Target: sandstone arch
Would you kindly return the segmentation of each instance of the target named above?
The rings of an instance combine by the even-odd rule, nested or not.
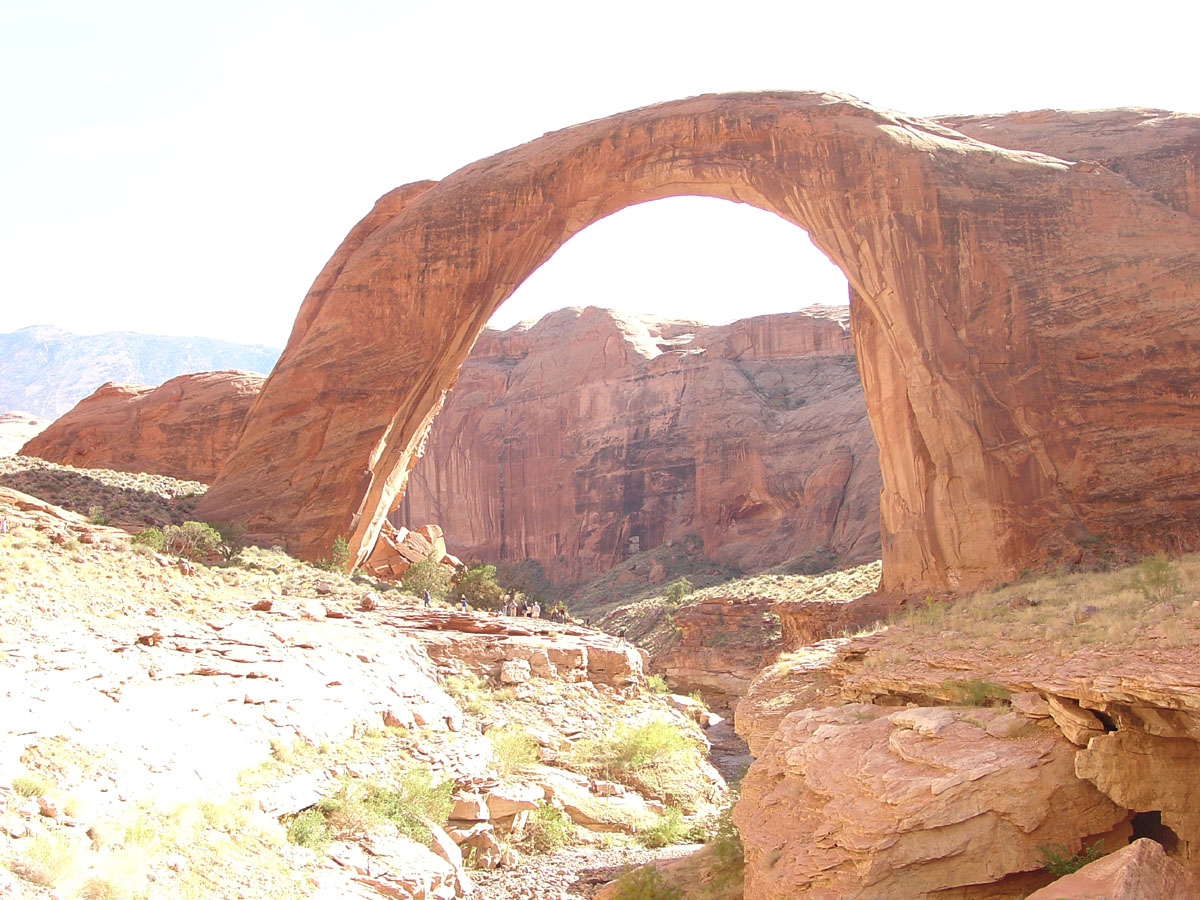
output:
[[[441,181],[407,185],[383,197],[327,263],[302,306],[287,347],[252,409],[240,442],[197,511],[205,518],[246,520],[254,533],[311,557],[321,555],[339,533],[362,559],[399,492],[444,393],[491,312],[571,235],[624,206],[673,195],[698,194],[754,204],[801,226],[847,276],[852,294],[852,327],[871,420],[881,449],[885,589],[969,588],[1093,542],[1133,546],[1163,539],[1168,526],[1177,541],[1191,544],[1200,532],[1200,434],[1192,360],[1200,343],[1200,241],[1197,119],[1149,112],[1120,114],[1091,142],[1077,122],[1054,134],[1053,146],[1118,147],[1120,131],[1140,135],[1138,148],[1113,151],[1114,168],[999,148],[938,124],[879,110],[848,97],[826,93],[714,94],[650,107],[561,130],[466,167]],[[962,120],[964,130],[996,131],[993,120]],[[1040,131],[1000,130],[1029,146]]]

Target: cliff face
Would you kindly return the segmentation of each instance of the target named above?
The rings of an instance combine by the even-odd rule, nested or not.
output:
[[[25,444],[20,453],[67,465],[167,475],[182,479],[210,483],[238,439],[248,411],[260,391],[265,377],[248,372],[223,371],[180,375],[157,387],[110,383],[103,385]]]
[[[461,557],[487,561],[537,559],[554,580],[573,580],[604,571],[632,554],[693,533],[701,536],[707,556],[752,568],[772,565],[814,548],[829,547],[857,559],[879,553],[879,465],[842,308],[760,317],[714,327],[650,319],[590,308],[559,310],[533,325],[482,333],[430,433],[423,459],[413,469],[403,503],[391,518],[397,525],[439,521]]]

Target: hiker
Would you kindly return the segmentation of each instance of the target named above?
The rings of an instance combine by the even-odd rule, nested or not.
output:
[[[423,600],[425,609],[431,607],[431,598],[429,590],[426,588],[424,591],[424,596]]]
[[[461,611],[465,613],[467,610],[467,602],[465,594],[460,594],[460,605]]]

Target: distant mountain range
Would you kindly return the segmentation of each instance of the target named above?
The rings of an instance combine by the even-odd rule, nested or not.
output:
[[[21,410],[50,420],[57,418],[102,384],[111,381],[156,385],[174,376],[194,372],[233,368],[268,374],[281,352],[278,348],[238,344],[209,338],[148,335],[129,332],[111,332],[95,335],[77,335],[52,326],[33,326],[0,336],[0,412]]]

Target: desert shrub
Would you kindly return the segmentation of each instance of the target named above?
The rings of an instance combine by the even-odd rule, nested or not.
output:
[[[685,825],[682,812],[678,807],[668,806],[662,815],[658,816],[654,823],[638,832],[637,838],[646,848],[659,848],[682,842],[687,829]]]
[[[331,544],[329,555],[317,560],[313,564],[316,568],[326,571],[346,572],[350,559],[350,555],[347,540],[339,534]]]
[[[502,777],[514,774],[528,766],[535,765],[538,761],[538,744],[524,728],[513,724],[489,729],[487,736],[493,747],[493,761],[497,770]]]
[[[1099,840],[1090,847],[1085,847],[1078,853],[1072,854],[1066,846],[1057,842],[1038,846],[1037,850],[1041,856],[1045,869],[1057,878],[1074,873],[1084,866],[1097,860],[1104,855],[1104,840]]]
[[[286,832],[288,840],[294,844],[305,847],[318,853],[322,853],[331,840],[332,835],[324,814],[318,808],[309,808],[295,815],[287,824]]]
[[[532,812],[527,823],[525,833],[525,842],[532,850],[542,853],[554,852],[562,848],[568,841],[571,830],[571,823],[560,809],[543,802]]]
[[[149,548],[155,552],[162,552],[165,547],[165,539],[163,533],[158,528],[150,527],[138,532],[131,537],[131,544],[138,546],[144,546]]]
[[[22,774],[12,777],[11,782],[11,789],[19,795],[27,797],[40,797],[54,786],[46,778],[35,774]]]
[[[431,553],[427,558],[411,564],[401,578],[401,585],[404,590],[416,596],[421,596],[425,590],[429,590],[430,594],[435,597],[444,597],[450,585],[450,574]]]
[[[214,552],[221,540],[220,534],[209,524],[196,521],[188,521],[180,525],[167,525],[162,530],[165,552],[175,556],[192,560]]]
[[[578,741],[566,756],[567,764],[595,777],[616,781],[686,809],[695,803],[698,784],[696,774],[702,762],[703,754],[698,744],[688,738],[680,726],[668,720],[654,719],[636,725],[619,727],[606,734]]]
[[[77,868],[79,855],[77,846],[63,835],[38,835],[22,846],[23,854],[11,864],[11,868],[22,878],[35,884],[51,887],[63,881]]]
[[[450,580],[455,595],[463,594],[474,608],[494,610],[499,608],[505,596],[505,591],[496,580],[496,567],[492,565],[476,565],[469,568],[461,567]]]
[[[89,507],[88,520],[91,524],[98,525],[107,525],[109,521],[109,517],[107,516],[103,507],[96,505]]]
[[[1011,692],[1002,686],[989,682],[976,679],[969,679],[960,681],[952,681],[948,680],[942,683],[942,687],[950,696],[951,702],[958,705],[983,707],[1006,702],[1011,698]]]
[[[390,821],[403,833],[413,840],[426,845],[430,844],[431,836],[425,818],[441,825],[446,822],[452,807],[453,782],[445,779],[436,782],[431,768],[423,763],[401,770],[391,787],[369,780],[346,781],[335,796],[320,800],[313,809],[322,816],[333,837],[353,839],[361,837],[382,821]]]
[[[839,557],[836,551],[828,547],[811,550],[791,560],[786,565],[785,570],[787,574],[812,576],[824,573],[836,567],[839,561]]]
[[[740,895],[744,877],[745,860],[744,855],[744,847],[738,830],[732,819],[732,807],[737,797],[732,797],[730,803],[722,811],[717,820],[713,835],[707,843],[713,853],[713,866],[709,892],[719,895],[732,894]]]
[[[451,674],[445,677],[442,686],[447,694],[455,698],[472,698],[484,685],[478,675],[470,674],[460,676]]]
[[[1165,553],[1160,552],[1143,560],[1137,565],[1132,586],[1141,593],[1146,600],[1156,602],[1168,601],[1180,591],[1181,581],[1175,566]]]
[[[659,694],[666,694],[670,692],[669,687],[664,677],[658,674],[652,674],[647,676],[647,687],[652,693]]]
[[[643,866],[625,873],[616,881],[613,896],[614,900],[682,900],[682,894],[679,888],[673,885],[653,866]]]
[[[215,549],[226,563],[235,563],[239,560],[246,545],[244,537],[247,530],[245,526],[237,523],[218,522],[211,525],[218,534],[220,539]]]
[[[664,590],[664,595],[673,605],[677,605],[681,603],[684,597],[691,593],[694,589],[690,581],[685,577],[680,577],[678,580],[668,585]]]

